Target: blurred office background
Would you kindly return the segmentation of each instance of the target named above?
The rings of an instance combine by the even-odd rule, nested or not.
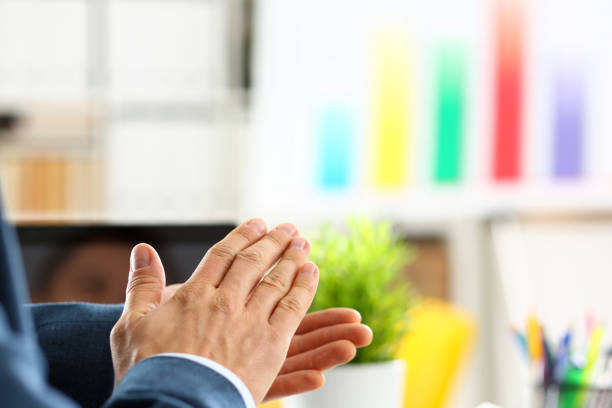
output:
[[[74,226],[101,225],[114,229],[96,233],[98,256],[123,258],[133,241],[160,239],[175,255],[187,245],[194,256],[244,217],[259,215],[273,223],[292,219],[307,233],[324,221],[342,222],[349,214],[392,220],[398,231],[417,246],[419,257],[406,273],[424,295],[445,299],[471,312],[479,326],[472,353],[455,382],[449,407],[472,407],[486,399],[508,407],[529,406],[530,388],[528,369],[508,330],[511,324],[521,324],[529,312],[538,312],[554,339],[588,311],[603,323],[612,323],[612,250],[612,54],[610,50],[612,5],[608,0],[477,0],[383,1],[191,0],[0,0],[0,170],[4,199],[11,219],[19,225],[32,257],[59,238],[43,227],[52,227],[67,243],[81,239],[64,231]],[[38,300],[62,300],[62,292],[40,289],[39,275]],[[116,301],[121,292],[111,285],[110,294],[91,299]],[[92,289],[90,279],[74,291]],[[179,236],[193,237],[172,247]]]

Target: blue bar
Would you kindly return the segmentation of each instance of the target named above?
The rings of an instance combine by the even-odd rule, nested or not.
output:
[[[343,190],[349,187],[352,182],[353,158],[353,137],[354,131],[351,116],[348,112],[338,109],[333,109],[323,113],[320,124],[321,128],[320,133],[318,155],[318,182],[321,188],[326,191],[330,191]]]
[[[554,153],[554,175],[558,178],[578,178],[582,175],[583,169],[585,114],[585,104],[584,85],[580,74],[562,72],[557,76],[555,87],[556,94],[555,103],[554,132],[555,136]]]

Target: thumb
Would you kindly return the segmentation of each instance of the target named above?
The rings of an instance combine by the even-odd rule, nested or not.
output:
[[[162,263],[157,253],[154,248],[147,244],[137,244],[132,251],[130,261],[130,270],[128,282],[126,290],[126,300],[124,310],[124,314],[129,314],[135,317],[141,317],[157,307],[161,303],[163,290],[165,286],[165,275]]]

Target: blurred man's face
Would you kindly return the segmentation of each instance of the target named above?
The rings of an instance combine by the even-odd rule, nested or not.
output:
[[[127,244],[98,242],[81,245],[72,250],[58,265],[53,272],[48,284],[42,291],[34,296],[34,301],[39,302],[83,301],[98,303],[120,303],[124,301],[129,269],[129,260],[131,248]]]

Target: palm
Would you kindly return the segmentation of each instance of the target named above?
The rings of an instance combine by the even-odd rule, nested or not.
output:
[[[293,337],[284,364],[265,397],[264,400],[270,400],[313,390],[322,386],[324,382],[322,371],[348,362],[354,357],[357,347],[363,347],[371,342],[372,334],[368,327],[360,324],[361,317],[352,309],[340,308],[334,308],[307,314]],[[162,297],[162,303],[172,297],[180,285],[170,285],[165,288]]]

